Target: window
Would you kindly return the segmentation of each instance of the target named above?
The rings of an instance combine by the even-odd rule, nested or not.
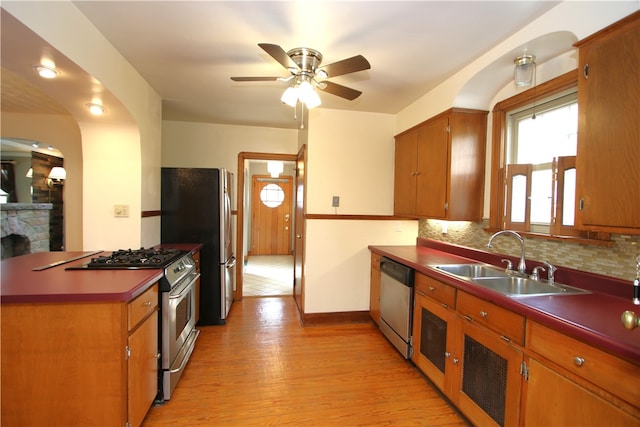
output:
[[[548,234],[554,234],[557,217],[563,217],[564,224],[569,227],[573,226],[572,215],[563,215],[563,211],[558,212],[557,195],[558,191],[563,195],[564,207],[573,206],[574,200],[568,200],[569,195],[575,193],[575,179],[564,178],[560,183],[558,179],[558,166],[560,159],[563,166],[569,162],[574,165],[577,146],[577,132],[578,110],[576,89],[572,89],[566,95],[554,96],[543,103],[528,105],[523,108],[515,109],[507,113],[506,176],[505,224],[507,228],[522,231],[530,231]],[[564,186],[568,187],[565,192]]]
[[[260,194],[260,198],[264,205],[268,207],[273,208],[277,207],[283,203],[284,199],[284,191],[279,185],[271,183],[262,188]]]
[[[498,103],[493,110],[490,213],[489,228],[493,230],[511,229],[540,236],[571,237],[598,244],[592,240],[609,240],[609,233],[591,233],[574,229],[575,189],[576,183],[575,164],[577,141],[577,83],[578,71],[574,70]]]

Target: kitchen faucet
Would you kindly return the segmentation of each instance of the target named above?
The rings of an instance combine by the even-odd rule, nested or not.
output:
[[[492,242],[494,238],[500,235],[505,234],[511,234],[519,240],[521,247],[521,254],[519,263],[517,269],[518,275],[525,277],[527,276],[526,272],[525,255],[525,244],[524,240],[517,232],[510,230],[503,230],[495,233],[491,236],[487,245],[488,248],[492,248]]]

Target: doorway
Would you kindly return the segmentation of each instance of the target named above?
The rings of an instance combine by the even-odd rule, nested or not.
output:
[[[292,295],[294,277],[293,268],[294,194],[296,155],[260,153],[240,153],[238,162],[237,247],[236,253],[242,256],[242,269],[237,269],[235,299],[240,300],[244,297],[258,297]],[[275,172],[269,172],[267,164],[272,161],[280,162],[283,167]]]

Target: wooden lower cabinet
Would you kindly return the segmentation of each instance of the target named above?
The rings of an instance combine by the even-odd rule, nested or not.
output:
[[[520,410],[520,399],[522,387],[522,377],[520,373],[523,358],[523,354],[520,348],[496,334],[463,318],[461,322],[461,333],[458,344],[459,354],[460,373],[454,385],[457,396],[456,403],[459,409],[476,425],[489,426],[515,426],[519,424]]]
[[[636,418],[605,399],[579,385],[533,358],[529,358],[527,363],[528,369],[528,378],[523,406],[523,425],[528,427],[569,426],[640,426],[640,419]]]
[[[139,426],[153,402],[157,393],[158,343],[158,287],[157,283],[130,302],[21,303],[3,304],[1,310],[1,412],[2,426],[118,426]]]
[[[453,383],[452,379],[459,374],[459,357],[454,356],[457,352],[454,346],[458,340],[460,322],[452,309],[426,296],[424,292],[416,288],[415,301],[413,316],[413,347],[412,362],[448,397],[454,402]]]
[[[375,323],[379,325],[380,319],[380,290],[381,280],[380,263],[381,255],[372,252],[371,257],[370,289],[370,316]]]
[[[419,368],[474,424],[510,426],[518,424],[521,389],[522,385],[520,372],[523,356],[521,349],[494,332],[474,323],[473,318],[460,316],[450,305],[429,297],[427,293],[416,285],[413,325],[413,351],[412,360]],[[439,289],[436,285],[426,289]],[[419,277],[416,273],[416,284]]]

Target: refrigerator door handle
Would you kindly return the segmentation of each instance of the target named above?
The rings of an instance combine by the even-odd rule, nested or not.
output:
[[[227,265],[225,265],[227,269],[235,267],[236,263],[236,259],[235,256],[232,256],[226,264]]]

